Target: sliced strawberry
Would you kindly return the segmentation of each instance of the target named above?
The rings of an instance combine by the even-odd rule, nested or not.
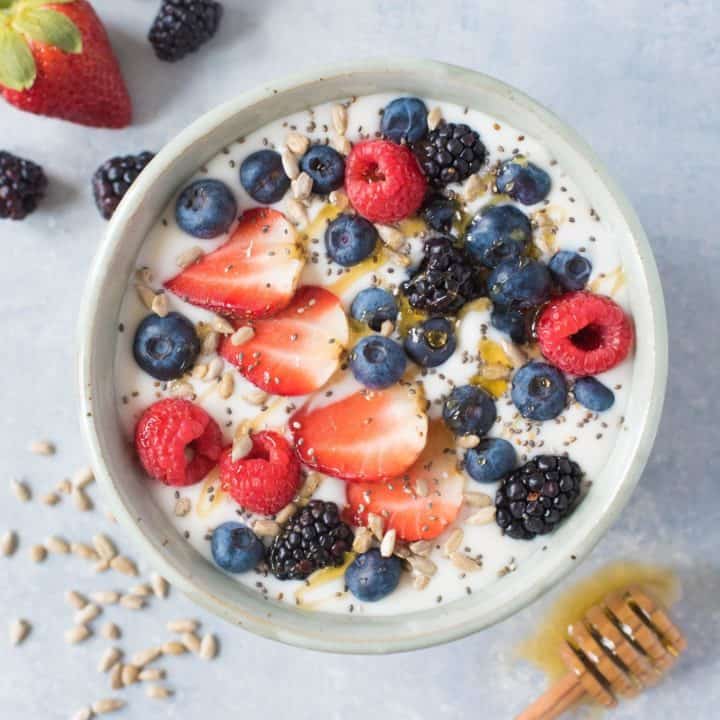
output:
[[[361,389],[334,402],[318,405],[311,402],[294,415],[290,424],[301,460],[307,465],[331,475],[348,480],[379,481],[401,475],[413,464],[425,446],[428,420],[424,410],[424,398],[416,386],[398,384],[384,390],[376,391]]]
[[[341,356],[349,338],[348,321],[339,299],[329,291],[319,287],[305,286],[299,289],[289,306],[271,318],[255,321],[252,325],[255,333],[252,339],[239,346],[234,345],[229,337],[225,338],[220,347],[221,355],[237,367],[250,382],[269,393],[285,396],[305,395],[322,387],[337,370]]]
[[[454,437],[441,422],[434,422],[429,429],[429,438],[425,449],[405,476],[382,483],[348,483],[347,488],[348,509],[346,515],[348,520],[357,525],[367,525],[367,513],[374,513],[383,518],[386,529],[395,529],[399,538],[405,541],[436,538],[455,521],[462,502],[464,478],[457,468]]]
[[[288,305],[293,297],[304,263],[301,245],[295,229],[280,212],[269,208],[254,208],[244,213],[230,239],[216,250],[204,256],[165,283],[165,287],[189,303],[220,313],[240,318],[259,318],[274,314]]]

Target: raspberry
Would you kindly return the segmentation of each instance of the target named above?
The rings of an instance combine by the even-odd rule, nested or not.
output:
[[[578,375],[592,375],[604,372],[618,365],[629,354],[634,334],[630,320],[619,305],[610,298],[586,292],[572,292],[550,301],[541,311],[536,324],[536,332],[543,355],[560,370]]]
[[[232,461],[232,449],[228,448],[224,451],[220,460],[220,477],[223,489],[229,493],[237,503],[247,510],[263,514],[272,514],[277,512],[288,504],[294,497],[300,484],[300,466],[291,446],[280,434],[269,431],[252,434],[252,448],[249,454],[240,460]]]
[[[222,451],[222,434],[218,425],[203,409],[189,401],[177,399],[166,399],[151,405],[142,415],[135,429],[135,446],[142,465],[150,476],[170,486],[186,486],[194,484],[203,479],[215,465]]]
[[[384,140],[359,142],[351,151],[346,161],[345,185],[349,199],[358,213],[372,222],[389,223],[395,222],[414,214],[422,204],[427,186],[425,178],[414,155],[407,147]]]

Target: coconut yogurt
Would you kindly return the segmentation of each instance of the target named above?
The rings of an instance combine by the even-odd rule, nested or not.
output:
[[[544,423],[521,418],[509,395],[511,372],[540,353],[536,346],[517,347],[490,323],[491,303],[483,297],[466,305],[457,317],[457,349],[443,365],[416,374],[427,400],[429,423],[441,423],[443,402],[453,387],[477,382],[496,396],[497,420],[487,435],[507,439],[516,448],[519,465],[538,454],[569,455],[580,464],[590,483],[599,475],[621,432],[631,377],[632,357],[598,377],[616,396],[612,408],[594,414],[571,399],[560,416]],[[432,607],[477,592],[499,581],[548,541],[543,535],[529,542],[504,536],[491,516],[496,484],[479,484],[463,472],[464,486],[470,501],[463,503],[456,521],[432,541],[428,558],[438,569],[426,580],[416,580],[423,573],[404,571],[397,589],[378,603],[360,602],[345,589],[342,570],[309,577],[309,581],[279,580],[262,568],[231,576],[273,602],[285,602],[318,611],[388,615]],[[191,374],[165,384],[142,371],[133,358],[133,335],[153,300],[148,294],[179,272],[178,258],[194,257],[198,246],[207,254],[227,241],[227,234],[207,241],[188,236],[175,222],[175,197],[149,233],[136,261],[142,273],[130,281],[119,314],[120,323],[115,362],[115,381],[120,419],[130,442],[141,413],[158,399],[180,395],[200,405],[220,426],[229,445],[238,424],[248,420],[256,428],[285,429],[291,414],[310,400],[305,397],[258,397],[257,389],[227,362],[222,370],[231,374],[232,393],[221,392],[219,382]],[[533,220],[533,254],[546,263],[557,250],[576,250],[593,263],[588,289],[610,297],[627,311],[628,301],[616,238],[593,210],[591,202],[539,140],[480,111],[424,98],[432,116],[468,125],[479,133],[489,156],[479,174],[448,188],[457,194],[466,221],[487,205],[498,201],[489,167],[518,154],[547,171],[553,184],[544,202],[529,207],[502,196],[502,201],[516,205]],[[392,228],[394,241],[400,234],[404,249],[380,252],[376,258],[345,269],[328,258],[323,245],[327,223],[347,203],[342,191],[329,197],[310,196],[299,208],[291,190],[273,206],[296,223],[307,257],[299,284],[325,287],[339,298],[347,313],[358,291],[375,284],[395,291],[421,261],[425,239],[434,234],[417,218],[404,219]],[[238,169],[243,159],[258,148],[284,148],[289,131],[307,136],[313,144],[326,142],[346,152],[350,143],[379,136],[380,111],[397,95],[380,93],[347,101],[347,131],[339,136],[336,103],[329,103],[276,120],[228,146],[198,171],[196,177],[221,179],[234,193],[240,213],[257,205],[239,183]],[[212,563],[209,536],[223,522],[239,519],[251,526],[260,517],[245,513],[221,488],[216,469],[203,481],[189,487],[173,488],[148,478],[147,489],[181,536]],[[217,316],[168,292],[158,302],[209,328]],[[323,474],[313,497],[345,503],[346,482]],[[395,334],[402,336],[418,318],[403,301]],[[347,369],[332,381],[336,393],[351,392],[357,383]],[[447,541],[456,546],[460,528],[463,536],[456,550],[472,562],[466,568],[446,556]],[[216,356],[209,341],[196,363],[210,365]],[[489,522],[471,525],[466,520],[484,508]],[[362,333],[354,326],[351,343]],[[311,402],[322,404],[321,390]],[[592,488],[583,501],[593,502]],[[465,451],[457,447],[458,461]]]

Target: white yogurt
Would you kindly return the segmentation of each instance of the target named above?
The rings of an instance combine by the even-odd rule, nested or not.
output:
[[[541,247],[545,261],[557,248],[582,251],[594,265],[590,285],[595,291],[610,295],[624,308],[628,308],[616,239],[591,209],[591,205],[539,141],[479,111],[426,99],[429,108],[439,106],[446,121],[466,123],[479,132],[488,150],[490,165],[518,151],[550,173],[552,181],[547,210],[558,226],[553,248]],[[529,542],[503,537],[495,523],[474,527],[463,522],[473,510],[463,508],[455,526],[465,531],[461,549],[473,557],[482,555],[482,569],[464,576],[436,548],[430,556],[439,569],[424,591],[414,589],[410,573],[404,573],[398,590],[379,603],[361,603],[345,592],[340,578],[313,589],[302,606],[326,612],[350,612],[388,615],[426,608],[476,592],[499,580],[509,564],[510,570],[547,542],[543,537]],[[521,463],[538,453],[566,454],[580,463],[590,481],[595,479],[612,451],[621,425],[630,388],[632,361],[631,357],[599,378],[615,391],[616,402],[609,411],[595,416],[575,403],[554,421],[534,423],[518,417],[507,393],[497,401],[498,421],[490,434],[508,439],[516,445]],[[241,211],[256,205],[239,184],[238,167],[246,155],[265,146],[281,148],[289,128],[296,128],[317,143],[333,137],[330,103],[277,120],[230,146],[207,163],[197,176],[220,178],[234,190]],[[147,312],[130,283],[119,316],[124,329],[118,336],[115,371],[119,413],[128,438],[132,438],[134,427],[143,410],[169,392],[137,367],[131,354],[134,331]],[[501,342],[507,339],[490,326],[488,310],[470,311],[460,323],[456,354],[423,379],[432,418],[439,417],[443,399],[453,385],[463,385],[478,371],[475,363],[462,362],[463,352],[475,356],[485,326],[487,339]],[[203,485],[180,489],[180,496],[191,500],[192,510],[183,517],[176,517],[177,490],[148,479],[147,489],[181,534],[212,563],[208,535],[215,526],[238,517],[236,504],[228,497],[205,513],[198,505]],[[155,288],[178,273],[177,256],[198,244],[207,252],[224,243],[226,236],[210,241],[198,240],[183,233],[174,222],[174,197],[147,237],[136,264],[150,268]],[[253,386],[234,370],[237,390],[229,400],[221,399],[214,385],[191,379],[198,401],[221,426],[229,443],[237,422],[257,416],[258,408],[240,399]],[[347,136],[353,141],[378,132],[379,110],[399,93],[361,97],[350,104]],[[241,584],[260,588],[270,601],[296,602],[295,592],[305,584],[252,572],[234,576]],[[331,287],[338,279],[338,265],[330,266],[323,251],[321,228],[309,235],[309,250],[318,249],[317,263],[307,262],[300,282]],[[374,272],[386,287],[398,285],[406,276],[407,269],[390,260]],[[344,482],[326,477],[315,496],[344,504]],[[168,294],[169,305],[195,322],[210,319],[211,314]],[[287,420],[286,407],[291,403],[299,407],[303,398],[277,399],[275,410],[267,414],[268,425],[278,427]],[[359,290],[371,284],[372,274],[364,274],[339,293],[346,310]],[[482,491],[494,496],[495,485],[481,485],[466,476],[466,491]],[[467,205],[471,214],[491,200],[490,191]],[[410,239],[413,261],[419,260],[423,238]],[[324,205],[316,198],[309,209],[311,222]],[[519,206],[526,214],[541,209],[542,205],[530,208]],[[448,533],[433,541],[440,547]],[[584,502],[593,502],[592,488]],[[283,211],[285,199],[274,206]]]

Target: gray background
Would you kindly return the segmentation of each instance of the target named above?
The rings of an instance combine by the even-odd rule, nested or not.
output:
[[[93,208],[88,181],[95,167],[109,155],[157,148],[204,111],[246,89],[311,65],[381,54],[422,55],[461,64],[495,75],[536,97],[575,127],[595,148],[635,204],[654,247],[666,293],[671,336],[671,371],[664,419],[650,464],[629,507],[573,579],[608,561],[622,557],[668,563],[679,570],[686,594],[676,613],[689,635],[690,651],[666,684],[614,713],[616,718],[717,718],[719,710],[720,637],[719,480],[717,373],[720,248],[716,218],[720,140],[720,26],[716,0],[546,0],[539,2],[344,0],[225,0],[227,13],[219,36],[199,54],[176,65],[157,63],[144,37],[159,2],[148,0],[95,0],[119,54],[135,102],[136,123],[123,132],[92,130],[26,115],[0,103],[0,146],[43,163],[52,185],[42,210],[20,225],[0,220],[0,281],[5,342],[1,356],[0,469],[4,484],[13,475],[27,477],[38,495],[84,461],[85,454],[76,419],[74,352],[77,314],[85,273],[106,226]],[[375,713],[397,719],[478,717],[509,718],[543,688],[542,676],[514,659],[513,648],[541,617],[549,597],[495,628],[451,645],[411,654],[374,658],[321,655],[284,647],[206,619],[222,636],[222,661],[209,666],[180,657],[168,663],[177,702],[165,705],[146,699],[138,688],[130,689],[126,718],[284,717],[359,720]],[[82,703],[107,694],[105,682],[94,669],[104,642],[97,638],[82,648],[65,647],[61,633],[72,621],[61,595],[66,588],[92,589],[128,585],[110,576],[96,577],[80,560],[53,558],[42,567],[30,564],[28,546],[57,531],[72,539],[87,539],[105,523],[100,511],[82,516],[70,507],[21,506],[10,494],[1,494],[0,531],[11,526],[21,531],[22,548],[13,560],[1,560],[0,604],[3,620],[22,615],[34,620],[34,635],[17,651],[0,642],[0,716],[5,720],[66,718]],[[196,612],[178,593],[146,613],[107,612],[124,626],[130,651],[162,638],[161,620]],[[59,453],[52,459],[32,457],[24,448],[39,436],[58,443]]]

